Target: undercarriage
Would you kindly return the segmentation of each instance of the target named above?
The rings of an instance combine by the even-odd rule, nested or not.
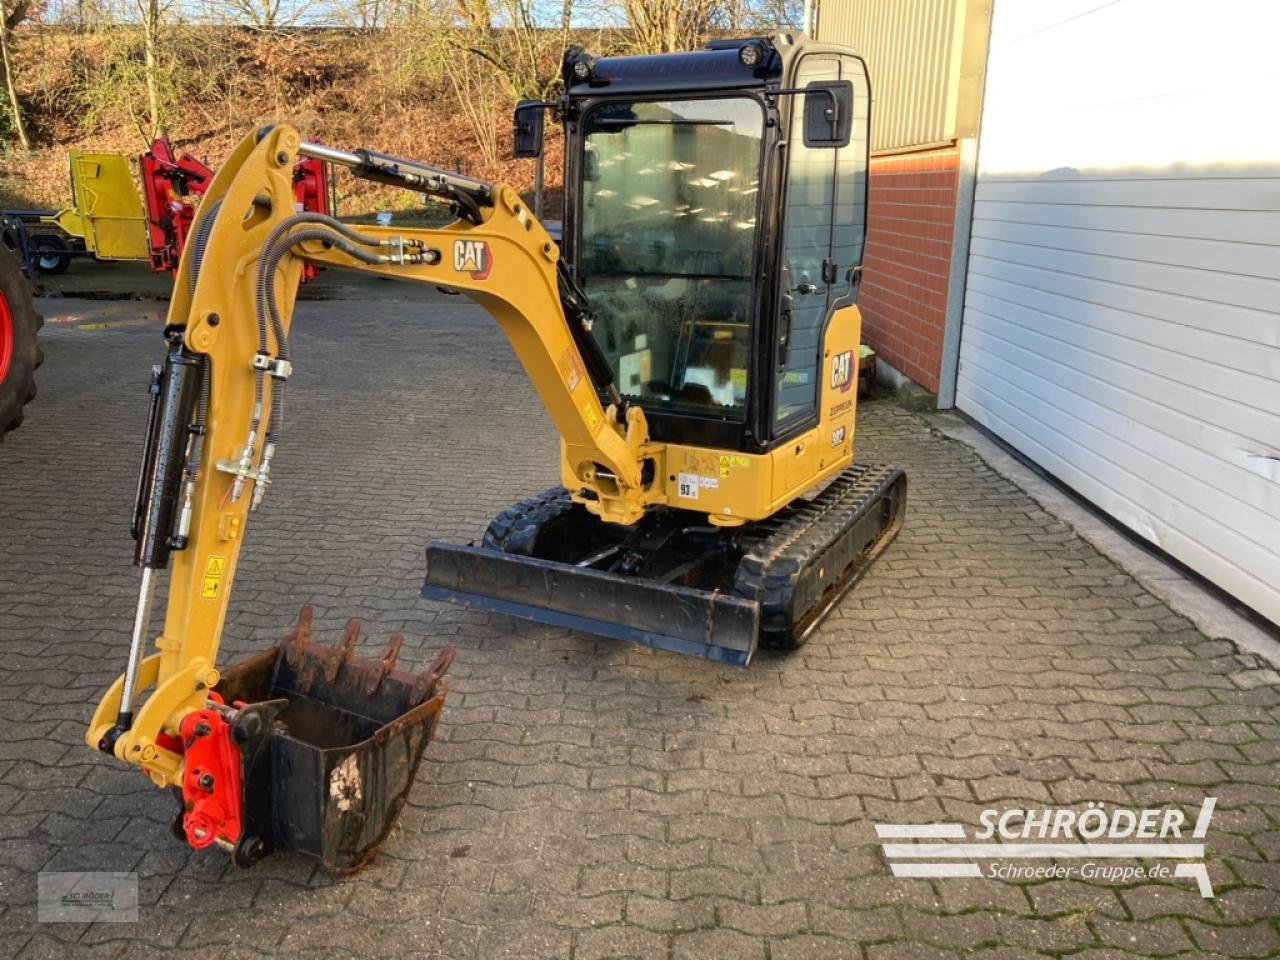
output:
[[[433,542],[428,546],[424,596],[738,665],[746,665],[759,644],[792,649],[803,643],[827,611],[853,585],[901,527],[906,501],[906,479],[901,470],[855,463],[812,498],[797,500],[770,518],[734,528],[710,526],[702,514],[667,508],[652,508],[640,522],[627,528],[602,522],[558,486],[514,505],[492,521],[479,547]]]

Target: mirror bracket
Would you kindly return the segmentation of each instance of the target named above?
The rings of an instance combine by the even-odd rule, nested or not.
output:
[[[535,100],[522,100],[516,106],[513,117],[513,158],[537,158],[542,154],[545,111],[558,107],[557,103]]]
[[[803,96],[804,108],[803,138],[805,147],[816,148],[840,148],[848,145],[851,138],[854,94],[852,81],[847,80],[815,81],[805,87],[780,89],[767,92],[769,96]]]

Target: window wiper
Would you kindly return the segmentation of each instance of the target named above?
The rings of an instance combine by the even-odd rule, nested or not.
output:
[[[730,126],[734,124],[733,120],[688,119],[679,118],[671,119],[638,119],[616,118],[600,118],[592,120],[592,124],[597,127],[624,128],[639,125],[703,126]]]

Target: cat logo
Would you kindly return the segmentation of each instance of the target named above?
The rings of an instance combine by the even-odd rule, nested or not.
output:
[[[848,392],[853,380],[853,372],[852,351],[846,351],[834,357],[832,363],[830,384],[832,389],[840,388],[841,392]]]
[[[473,280],[486,280],[490,275],[492,264],[490,252],[486,242],[475,240],[456,240],[454,247],[454,269],[459,272],[468,272]]]

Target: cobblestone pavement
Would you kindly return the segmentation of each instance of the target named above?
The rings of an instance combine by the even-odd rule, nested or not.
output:
[[[98,696],[122,668],[136,582],[127,530],[150,364],[162,354],[157,324],[49,324],[40,394],[25,427],[0,447],[0,706],[5,726],[0,753],[0,953],[23,957],[203,957],[684,958],[743,960],[818,958],[1273,956],[1280,952],[1280,696],[1267,666],[1199,633],[968,451],[889,403],[869,404],[859,416],[859,455],[903,465],[911,476],[910,508],[905,531],[805,648],[794,656],[763,655],[745,672],[419,600],[423,544],[430,537],[473,539],[500,507],[555,481],[555,435],[495,324],[461,299],[439,297],[426,303],[310,302],[299,310],[288,426],[272,490],[250,532],[224,641],[224,663],[274,642],[307,601],[317,606],[317,639],[335,639],[348,616],[365,619],[370,652],[394,629],[408,632],[404,663],[422,664],[446,641],[459,645],[450,702],[400,825],[375,863],[353,879],[330,879],[301,857],[273,857],[246,873],[215,851],[193,854],[168,834],[172,798],[84,747],[82,733]],[[874,822],[962,821],[972,831],[984,806],[1182,805],[1193,817],[1205,794],[1219,798],[1206,850],[1217,899],[1201,899],[1191,881],[1108,883],[1100,880],[894,879],[876,841]],[[139,872],[143,907],[139,924],[36,924],[35,873],[77,868]],[[45,313],[67,315],[92,305],[46,300]]]

